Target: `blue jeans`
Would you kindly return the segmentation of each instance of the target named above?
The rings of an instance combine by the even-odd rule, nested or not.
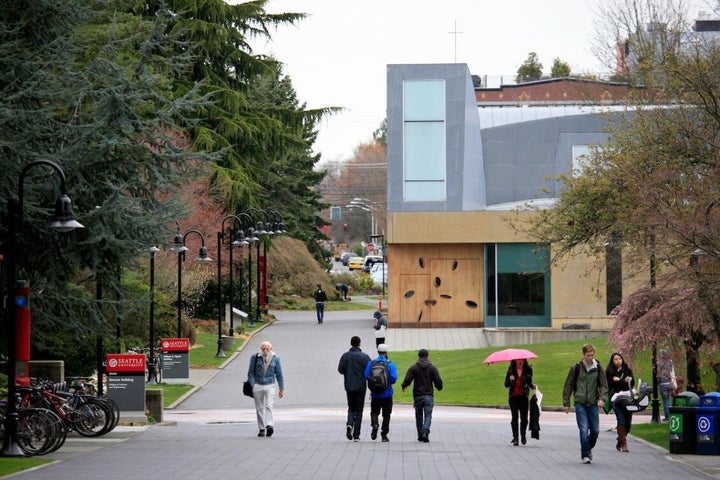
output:
[[[322,323],[323,322],[324,314],[324,302],[316,302],[316,307],[317,319],[318,323]]]
[[[619,404],[619,402],[615,402],[617,403],[613,403],[612,408],[616,418],[616,426],[625,426],[628,434],[632,424],[632,412],[629,412],[624,405]]]
[[[670,382],[663,382],[658,385],[662,400],[664,412],[664,420],[669,420],[670,392]]]
[[[432,414],[434,403],[434,397],[431,395],[421,395],[414,397],[413,403],[415,410],[416,427],[419,437],[425,433],[429,434],[432,418]]]
[[[581,450],[581,457],[590,457],[592,448],[595,446],[599,435],[599,412],[597,404],[589,405],[575,404],[576,421],[579,429],[579,433]]]

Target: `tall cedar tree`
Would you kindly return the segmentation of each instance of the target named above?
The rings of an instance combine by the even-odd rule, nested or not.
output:
[[[281,68],[275,59],[254,55],[250,43],[253,38],[270,38],[271,29],[286,25],[294,25],[306,16],[300,13],[269,14],[265,10],[266,0],[260,0],[230,5],[221,0],[169,0],[164,2],[178,17],[173,29],[181,32],[196,54],[192,75],[175,78],[175,89],[183,91],[200,82],[202,90],[214,103],[197,114],[203,119],[191,132],[194,149],[221,153],[219,159],[212,165],[211,190],[220,197],[228,212],[236,213],[252,207],[279,211],[293,236],[305,241],[311,250],[318,249],[316,240],[322,237],[318,229],[324,222],[314,213],[322,209],[314,188],[323,176],[312,170],[320,158],[311,151],[320,119],[338,110],[332,107],[308,111],[297,100],[289,78],[283,78]],[[152,16],[160,2],[141,2],[135,11]]]
[[[187,149],[188,130],[195,125],[193,114],[209,104],[194,87],[178,93],[168,79],[191,71],[192,50],[177,47],[186,44],[173,30],[173,15],[165,11],[145,18],[119,11],[91,10],[111,5],[81,0],[71,2],[8,0],[0,11],[0,153],[4,172],[0,179],[0,204],[18,197],[21,168],[38,158],[54,161],[63,169],[77,218],[86,228],[63,234],[47,232],[43,225],[59,192],[59,179],[48,167],[32,168],[22,181],[24,212],[22,228],[17,234],[20,250],[2,254],[16,257],[19,278],[28,279],[32,290],[34,350],[71,356],[80,344],[90,348],[97,335],[106,334],[119,316],[146,316],[147,296],[135,304],[125,300],[122,311],[113,308],[122,297],[119,285],[121,270],[141,251],[168,238],[166,227],[184,211],[171,195],[198,166],[213,161],[213,156]],[[0,238],[8,238],[8,221],[1,222]]]

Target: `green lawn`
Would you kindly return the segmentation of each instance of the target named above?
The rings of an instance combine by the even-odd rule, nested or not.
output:
[[[667,423],[656,424],[648,423],[644,423],[642,424],[634,424],[631,429],[631,435],[637,437],[666,449],[669,449],[669,424]]]
[[[507,404],[507,390],[503,385],[508,363],[486,365],[482,361],[492,352],[502,348],[495,347],[478,349],[447,351],[430,351],[430,359],[439,369],[445,384],[444,390],[436,393],[436,402],[455,405],[495,406]],[[604,367],[611,353],[611,348],[603,338],[527,345],[513,345],[514,348],[526,348],[537,354],[538,358],[529,360],[534,372],[534,380],[543,394],[543,408],[560,407],[562,403],[562,388],[570,367],[582,358],[582,344],[593,343],[597,349],[596,357]],[[417,359],[417,352],[392,352],[390,358],[395,362],[401,377]],[[409,390],[405,393],[400,392],[395,395],[396,401],[409,402],[413,399]],[[636,376],[642,377],[643,370],[650,372],[649,361],[646,369],[641,366],[645,360],[641,358],[641,363],[636,369]]]
[[[27,458],[21,457],[2,457],[0,460],[0,477],[24,471],[43,464],[49,463],[52,460],[48,460],[38,457],[31,457]]]

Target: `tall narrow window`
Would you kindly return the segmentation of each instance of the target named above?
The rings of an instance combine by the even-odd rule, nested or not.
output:
[[[486,326],[505,327],[543,327],[550,326],[550,290],[549,267],[549,250],[536,244],[491,244],[486,247],[487,277],[487,315]]]
[[[403,97],[403,153],[404,201],[446,201],[446,166],[445,105],[445,80],[415,80],[404,82]]]

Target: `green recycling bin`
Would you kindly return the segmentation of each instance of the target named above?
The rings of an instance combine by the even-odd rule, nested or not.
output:
[[[672,404],[669,408],[670,415],[669,420],[669,452],[676,454],[697,454],[696,416],[696,412],[700,402],[700,397],[696,394],[692,392],[682,392],[672,397]]]
[[[697,454],[704,455],[720,455],[720,392],[711,392],[700,397],[700,402],[696,412],[697,450]]]

